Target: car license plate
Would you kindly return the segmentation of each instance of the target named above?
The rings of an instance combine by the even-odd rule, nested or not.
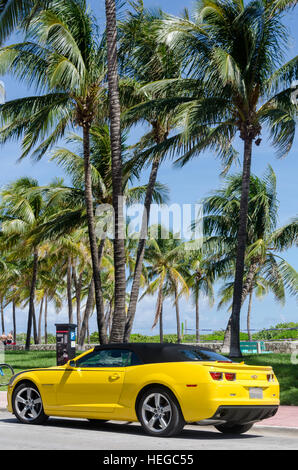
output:
[[[262,388],[252,387],[250,388],[249,389],[249,393],[250,399],[263,399],[263,390]]]

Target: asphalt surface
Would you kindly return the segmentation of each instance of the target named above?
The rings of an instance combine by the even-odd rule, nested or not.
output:
[[[191,425],[187,425],[179,436],[165,439],[152,437],[146,435],[139,424],[128,424],[116,422],[108,422],[99,427],[94,427],[85,420],[66,419],[54,418],[49,419],[46,425],[26,425],[19,423],[13,415],[5,411],[0,411],[0,450],[27,450],[31,449],[46,450],[119,450],[209,450],[217,449],[246,450],[276,450],[280,449],[287,450],[298,449],[298,429],[288,429],[268,427],[255,427],[243,435],[224,435],[212,427],[203,427]]]

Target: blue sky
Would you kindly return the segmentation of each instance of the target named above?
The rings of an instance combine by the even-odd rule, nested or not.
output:
[[[164,163],[159,172],[158,180],[170,188],[170,203],[186,204],[198,202],[211,191],[220,187],[224,183],[219,176],[221,167],[219,161],[209,152],[194,160],[182,169],[174,169],[169,161]],[[252,166],[252,172],[259,176],[263,176],[268,164],[272,166],[277,176],[277,192],[280,205],[279,216],[279,225],[284,224],[297,213],[297,178],[298,172],[297,139],[289,155],[284,159],[277,160],[267,140],[264,134],[261,147],[254,147]],[[47,155],[38,163],[33,164],[28,158],[20,163],[15,163],[20,154],[20,147],[16,141],[3,146],[0,150],[0,186],[4,185],[18,177],[28,175],[37,178],[40,184],[46,184],[53,178],[57,176],[63,176],[62,170],[50,161]],[[270,326],[280,321],[298,321],[298,313],[297,304],[294,299],[288,296],[284,308],[277,304],[270,294],[261,301],[254,299],[252,315],[252,328],[257,329]],[[201,298],[201,329],[216,329],[225,328],[228,314],[225,310],[217,311],[216,306],[210,308],[206,300]],[[134,331],[150,334],[156,299],[149,297],[139,303],[135,322]],[[145,0],[145,5],[149,7],[160,7],[167,12],[178,15],[184,7],[191,8],[193,1],[165,0],[155,1]],[[298,14],[297,10],[286,15],[285,22],[289,26],[291,40],[287,54],[289,58],[297,54],[298,34]],[[1,77],[5,82],[8,100],[34,93],[12,77]],[[171,301],[166,301],[164,308],[165,332],[175,332],[175,318],[174,309]],[[194,328],[194,308],[191,302],[181,301],[181,315],[183,321],[187,320],[187,328]],[[101,25],[104,21],[104,0],[89,0],[90,5]],[[55,321],[64,321],[68,318],[66,308],[57,316],[52,308],[50,311],[49,325],[51,330]],[[291,249],[283,256],[298,270],[298,257],[297,250]],[[17,311],[17,319],[19,326],[18,330],[25,330],[27,311]],[[242,317],[241,326],[245,330],[246,314],[246,303],[242,310]],[[133,141],[136,137],[136,133],[141,135],[144,130],[139,128],[134,132]],[[91,321],[91,331],[96,330],[95,317]],[[8,43],[17,41],[15,35]],[[9,310],[6,316],[10,322]],[[143,182],[148,174],[144,173]],[[238,142],[239,151],[242,145]],[[11,324],[7,323],[7,331]],[[153,332],[158,333],[157,327]]]

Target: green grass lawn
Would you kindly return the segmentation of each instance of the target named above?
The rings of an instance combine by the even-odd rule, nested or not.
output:
[[[5,354],[5,362],[12,366],[16,374],[17,373],[26,369],[31,369],[44,367],[48,367],[56,365],[56,351],[31,351],[27,352],[23,351],[7,351]],[[6,390],[6,387],[0,387],[0,391]]]
[[[281,389],[281,405],[294,405],[298,406],[298,365],[291,364],[290,359],[290,354],[261,354],[259,355],[245,355],[244,358],[245,363],[252,365],[269,365],[273,367],[274,371],[278,378]],[[20,351],[8,351],[5,356],[5,361],[13,367],[16,373],[22,370],[43,367],[48,367],[56,365],[56,351],[32,351],[28,352]],[[0,390],[4,390],[7,388],[3,387]]]

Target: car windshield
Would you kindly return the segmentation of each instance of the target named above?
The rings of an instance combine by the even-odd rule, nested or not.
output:
[[[201,349],[181,349],[180,352],[188,359],[186,360],[195,361],[217,361],[232,362],[232,361],[225,357],[215,352],[207,350]]]

